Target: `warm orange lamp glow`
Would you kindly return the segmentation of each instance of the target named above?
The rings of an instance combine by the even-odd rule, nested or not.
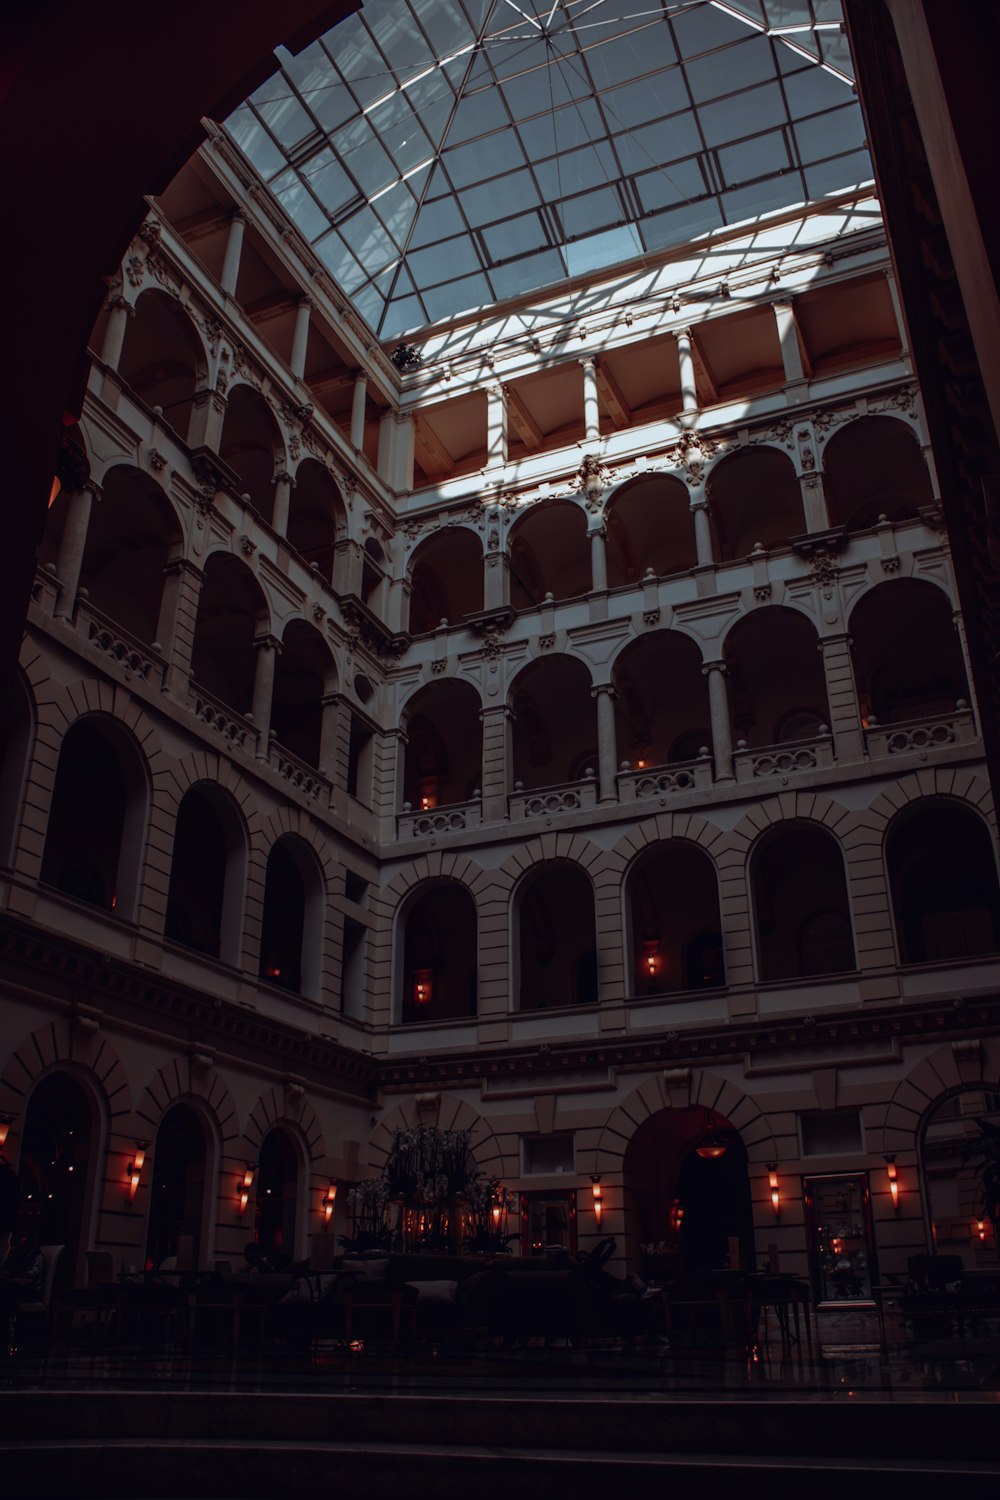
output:
[[[779,1186],[777,1172],[777,1163],[767,1165],[770,1194],[772,1207],[776,1217],[780,1215],[780,1199]]]
[[[976,1230],[978,1239],[980,1243],[984,1243],[986,1238],[986,1225],[984,1219],[978,1219],[976,1222]]]
[[[237,1214],[242,1217],[248,1205],[249,1199],[255,1176],[255,1167],[251,1164],[247,1164],[244,1172],[238,1180],[238,1191],[239,1197]]]
[[[591,1175],[593,1206],[595,1220],[599,1229],[603,1210],[603,1199],[601,1183],[601,1178],[599,1174]]]
[[[890,1193],[894,1210],[898,1212],[899,1206],[899,1186],[897,1169],[894,1155],[885,1155],[885,1161]]]
[[[655,978],[659,972],[661,958],[659,945],[654,942],[645,944],[643,952],[643,964],[648,978]]]
[[[3,1113],[0,1117],[0,1151],[2,1151],[6,1143],[10,1128],[14,1120],[14,1116]]]
[[[669,1213],[669,1227],[673,1233],[678,1234],[681,1232],[685,1212],[682,1200],[678,1198],[674,1200]]]
[[[321,1200],[321,1210],[328,1225],[331,1220],[334,1212],[337,1193],[337,1184],[331,1180],[324,1195]]]
[[[432,996],[432,969],[421,969],[414,972],[414,1001],[419,1006],[424,1006],[430,1003]]]
[[[133,1158],[128,1164],[127,1168],[128,1190],[129,1203],[134,1201],[138,1189],[148,1147],[148,1143],[143,1141],[136,1141]]]
[[[62,486],[61,481],[58,475],[54,475],[52,481],[48,503],[48,507],[51,508],[61,491]]]

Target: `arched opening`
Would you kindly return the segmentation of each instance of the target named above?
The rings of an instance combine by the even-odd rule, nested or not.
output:
[[[975,1084],[957,1089],[935,1103],[924,1120],[918,1139],[925,1219],[928,1227],[928,1248],[934,1256],[952,1258],[937,1268],[942,1282],[955,1282],[965,1270],[995,1271],[1000,1241],[1000,1206],[995,1185],[991,1192],[987,1184],[991,1163],[995,1173],[996,1149],[994,1142],[1000,1134],[1000,1080],[992,1084]]]
[[[596,1004],[598,997],[598,961],[594,893],[591,881],[582,869],[568,865],[549,865],[528,878],[520,890],[516,904],[519,965],[519,1010],[533,1010]]]
[[[203,382],[206,372],[204,353],[188,316],[175,298],[153,288],[139,295],[133,316],[129,318],[118,368],[121,376],[149,408],[160,407],[165,421],[184,442],[188,439],[194,395]]]
[[[34,702],[25,678],[18,671],[12,685],[8,703],[7,734],[0,764],[0,865],[7,866],[13,862],[15,841],[20,821],[22,800],[28,763],[34,732]]]
[[[725,984],[718,882],[715,869],[706,852],[685,840],[674,840],[651,847],[635,864],[627,878],[626,897],[631,939],[631,965],[633,993],[638,996],[717,988]]]
[[[822,659],[814,625],[798,611],[778,606],[755,610],[737,622],[725,639],[724,657],[728,670],[728,687],[734,741],[743,740],[752,748],[815,738],[829,726],[830,717]]]
[[[199,952],[232,963],[239,962],[245,853],[245,837],[241,819],[228,797],[215,787],[202,783],[187,790],[177,812],[165,924],[165,937]]]
[[[418,895],[404,915],[401,1014],[402,1023],[451,1020],[475,1015],[477,1006],[477,914],[474,899],[465,887],[452,881],[438,884]]]
[[[791,459],[785,454],[767,447],[748,447],[723,458],[712,470],[708,478],[707,492],[717,545],[716,555],[723,561],[739,560],[749,555],[758,541],[767,549],[786,547],[791,538],[805,534],[806,526],[800,484]]]
[[[620,760],[628,760],[633,770],[644,770],[696,759],[702,747],[712,747],[708,690],[701,652],[690,638],[671,631],[654,631],[633,642],[617,657],[613,673],[617,752]]]
[[[265,1137],[260,1148],[256,1208],[256,1239],[262,1253],[275,1270],[286,1269],[296,1258],[296,1238],[299,1198],[299,1155],[288,1131],[280,1127],[273,1127]]]
[[[874,526],[883,514],[892,522],[916,518],[921,506],[933,503],[931,481],[916,433],[907,424],[887,416],[868,416],[849,423],[831,437],[823,453],[825,489],[831,524],[857,530]]]
[[[851,917],[843,855],[835,837],[817,825],[793,824],[773,829],[758,842],[749,865],[756,931],[759,979],[766,982],[853,971],[856,966]]]
[[[146,810],[146,779],[144,762],[130,735],[115,721],[103,715],[89,715],[70,726],[62,741],[51,801],[40,880],[81,901],[130,918],[134,910],[139,881]]]
[[[460,624],[466,615],[482,611],[484,604],[483,571],[484,564],[481,538],[465,528],[448,527],[425,540],[415,551],[411,565],[410,630],[415,635],[435,630],[443,619],[452,624]]]
[[[149,476],[120,466],[107,475],[101,500],[92,507],[80,577],[81,586],[87,590],[90,603],[146,645],[156,643],[165,567],[170,559],[180,554],[182,535],[178,520],[164,492]]]
[[[630,1261],[650,1280],[666,1280],[719,1270],[731,1264],[730,1241],[738,1241],[740,1269],[753,1271],[755,1260],[751,1193],[746,1149],[727,1119],[715,1110],[695,1106],[659,1110],[642,1123],[628,1143],[623,1162],[623,1182],[631,1232]],[[699,1154],[699,1144],[712,1154]]]
[[[46,1075],[32,1091],[26,1110],[19,1162],[20,1205],[17,1227],[39,1245],[65,1245],[57,1272],[58,1284],[69,1288],[78,1282],[88,1235],[86,1217],[93,1186],[92,1146],[96,1138],[98,1121],[92,1103],[81,1084],[67,1072],[57,1071]]]
[[[310,566],[314,566],[327,583],[332,583],[336,540],[344,523],[344,508],[339,489],[325,467],[315,459],[306,459],[298,467],[291,495],[287,533],[288,542]]]
[[[402,799],[414,809],[427,809],[470,800],[482,784],[482,730],[479,695],[470,683],[453,680],[428,685],[407,704],[405,716],[406,737]]]
[[[892,822],[886,840],[886,858],[900,961],[905,964],[951,960],[997,952],[1000,947],[1000,896],[993,839],[985,823],[972,811],[944,800],[929,800],[904,809]]]
[[[204,1230],[209,1154],[206,1129],[198,1113],[189,1105],[179,1102],[169,1109],[161,1120],[156,1136],[151,1183],[146,1249],[146,1265],[149,1270],[161,1268],[165,1260],[174,1260],[174,1270],[199,1269],[204,1259]]]
[[[579,659],[555,654],[532,662],[519,673],[511,687],[513,765],[515,782],[530,790],[577,780],[598,766],[596,712],[589,671]]]
[[[517,521],[511,531],[509,545],[510,593],[512,606],[517,610],[535,609],[543,603],[548,593],[557,601],[588,594],[592,586],[592,574],[586,515],[580,506],[570,501],[553,501],[534,506]]]
[[[251,571],[233,555],[215,552],[207,560],[196,620],[192,656],[192,678],[201,686],[239,713],[251,711],[256,663],[255,639],[267,629],[268,615],[265,597]]]
[[[313,853],[302,839],[294,835],[286,835],[275,843],[270,852],[266,869],[259,974],[271,983],[294,992],[318,998],[321,980],[321,954],[324,896],[322,879]]]
[[[270,730],[280,745],[310,766],[320,767],[322,741],[323,699],[336,686],[336,675],[332,654],[319,632],[304,621],[291,621],[286,628],[275,666]]]
[[[611,589],[636,583],[649,571],[659,577],[690,570],[697,562],[693,519],[688,491],[680,480],[663,476],[650,476],[632,481],[615,494],[605,510],[607,532],[606,551],[608,584]]]
[[[274,494],[274,476],[283,463],[284,448],[281,435],[267,402],[261,394],[247,385],[231,387],[220,439],[219,455],[237,477],[240,494],[248,494],[253,508],[266,523],[271,524],[273,516]]]
[[[969,693],[961,646],[950,600],[943,590],[927,580],[906,578],[883,583],[861,597],[849,617],[853,657],[862,719],[868,726],[917,721],[953,714],[959,698],[968,701]]]

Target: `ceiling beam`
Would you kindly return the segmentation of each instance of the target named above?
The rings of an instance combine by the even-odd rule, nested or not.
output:
[[[692,329],[690,335],[696,385],[700,405],[712,405],[717,403],[719,399],[718,385],[707,358],[694,329]]]
[[[508,416],[524,446],[530,451],[540,450],[543,444],[543,434],[519,396],[511,387],[507,387],[506,395]]]
[[[418,460],[427,477],[431,479],[444,479],[454,473],[454,459],[428,423],[418,412],[415,418],[415,442]]]
[[[596,379],[599,396],[616,426],[620,428],[630,426],[632,419],[632,413],[612,373],[601,361],[596,360]]]
[[[244,307],[245,314],[257,325],[295,311],[301,298],[284,290],[258,299]]]

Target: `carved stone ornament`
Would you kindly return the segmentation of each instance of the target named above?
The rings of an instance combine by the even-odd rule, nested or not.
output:
[[[126,273],[130,284],[134,287],[139,287],[145,279],[146,261],[138,255],[130,255],[126,262]]]
[[[586,497],[588,510],[595,512],[599,507],[603,491],[611,485],[613,478],[611,472],[601,461],[597,454],[584,454],[579,468],[570,480],[570,489],[581,493]]]
[[[833,590],[838,574],[838,567],[835,554],[824,550],[817,550],[812,560],[811,574],[814,582],[823,591],[824,597],[828,598],[832,597]]]
[[[202,517],[207,517],[214,507],[216,491],[214,485],[205,484],[199,486],[194,496],[195,503],[199,512]]]
[[[326,617],[326,609],[321,605],[317,603],[313,605],[312,610],[313,618],[320,624]]]
[[[512,492],[504,491],[497,496],[496,504],[505,514],[509,516],[515,512],[519,507],[522,498]]]
[[[489,531],[487,541],[487,547],[490,552],[496,552],[499,548],[499,529],[493,525]]]
[[[643,623],[647,626],[653,626],[659,623],[661,616],[661,612],[658,607],[643,611]]]
[[[897,410],[902,412],[915,419],[917,415],[916,403],[917,389],[916,384],[909,384],[900,388],[891,395],[871,407],[872,412],[881,412]]]
[[[492,622],[486,626],[483,632],[481,649],[483,655],[491,664],[491,670],[496,670],[496,664],[505,649],[506,643],[503,637],[505,628],[498,623]]]
[[[772,594],[772,585],[769,583],[755,586],[753,591],[756,602],[763,602],[770,598]]]
[[[162,225],[154,219],[149,219],[138,229],[138,238],[146,245],[149,250],[155,250],[159,247],[162,231]]]
[[[792,422],[785,420],[774,424],[764,432],[765,440],[784,444],[790,448],[794,446],[794,427]]]
[[[247,534],[242,534],[240,538],[241,550],[248,556],[252,556],[257,549],[257,545]]]
[[[539,636],[539,645],[541,649],[549,649],[553,647],[555,643],[555,635],[550,633]]]
[[[431,670],[433,674],[440,675],[445,672],[447,665],[447,658],[438,658],[431,661]]]
[[[149,463],[152,468],[157,471],[161,471],[166,467],[167,461],[166,457],[155,448],[150,448],[148,455]]]
[[[254,364],[244,346],[234,341],[232,347],[233,370],[246,382],[258,391],[262,391],[263,383],[263,375]]]

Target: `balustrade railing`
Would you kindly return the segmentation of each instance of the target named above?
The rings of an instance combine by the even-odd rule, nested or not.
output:
[[[508,799],[509,818],[516,820],[544,817],[594,808],[597,802],[597,778],[592,774],[582,780],[525,791],[519,782]]]
[[[325,795],[328,799],[332,788],[330,781],[317,770],[278,742],[275,738],[271,738],[269,750],[269,761],[273,769],[296,791],[308,798],[312,799]]]
[[[77,608],[77,629],[89,643],[119,669],[127,682],[136,677],[151,687],[162,688],[166,668],[164,659],[147,645],[139,641],[114,621],[85,601],[79,601]]]
[[[397,836],[401,839],[428,837],[478,828],[481,824],[481,800],[475,799],[466,802],[411,810],[407,804],[397,818]]]
[[[976,738],[976,727],[973,712],[965,700],[959,699],[953,713],[883,726],[870,718],[864,733],[869,755],[873,758],[881,758],[893,755],[924,752],[971,742]]]
[[[230,748],[238,749],[251,754],[255,753],[259,737],[258,731],[251,721],[217,698],[198,684],[191,683],[189,689],[189,706],[195,717],[217,733]]]
[[[619,800],[625,802],[653,799],[663,801],[673,795],[711,786],[713,777],[711,756],[705,755],[695,760],[633,770],[626,761],[617,777]]]
[[[828,730],[815,738],[750,749],[742,741],[738,742],[733,758],[736,781],[742,783],[778,776],[782,777],[832,767],[835,759],[833,741]]]

